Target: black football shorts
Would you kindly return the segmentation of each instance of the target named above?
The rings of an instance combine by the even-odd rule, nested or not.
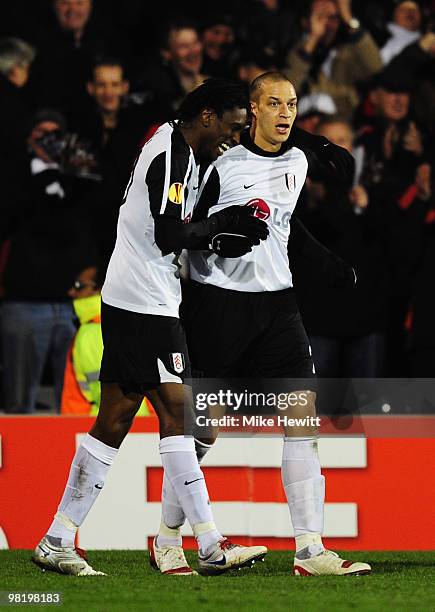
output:
[[[254,378],[261,379],[278,378],[295,380],[293,388],[316,390],[316,381],[310,345],[301,318],[293,289],[271,292],[242,292],[224,289],[191,281],[186,289],[183,310],[183,324],[185,329],[193,373],[205,378]]]
[[[185,378],[190,378],[190,367],[184,331],[179,318],[138,313],[110,306],[103,302],[101,319],[104,348],[100,373],[100,381],[104,383],[117,383],[125,394],[130,393],[144,394],[147,390],[152,389],[163,383],[170,382],[183,383]]]

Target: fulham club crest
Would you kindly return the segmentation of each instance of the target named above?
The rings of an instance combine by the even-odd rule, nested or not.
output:
[[[184,356],[182,353],[170,353],[170,358],[172,365],[173,368],[176,373],[180,373],[184,371],[185,367],[185,363]]]
[[[296,187],[295,180],[295,176],[294,174],[286,173],[285,175],[286,185],[288,190],[292,193],[295,191]]]

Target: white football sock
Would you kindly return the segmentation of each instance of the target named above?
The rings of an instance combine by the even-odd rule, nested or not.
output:
[[[214,525],[206,484],[195,453],[194,439],[183,436],[170,436],[161,440],[159,448],[166,476],[173,487],[179,503],[191,526],[202,554],[207,554],[210,548],[223,538]]]
[[[47,534],[51,543],[56,546],[67,547],[73,546],[77,529],[83,522],[104,485],[107,473],[115,458],[118,450],[109,446],[87,434],[78,447],[72,463],[66,487],[57,512]]]
[[[162,519],[161,522],[156,540],[156,544],[158,547],[177,546],[182,546],[181,530],[179,526],[174,528],[168,527]]]
[[[296,554],[302,558],[316,555],[324,550],[321,538],[323,527],[324,499],[324,478],[321,473],[317,449],[317,437],[298,438],[284,437],[281,475],[289,507],[296,540]]]
[[[158,547],[167,546],[182,546],[181,532],[180,527],[185,523],[185,515],[182,508],[179,503],[176,493],[165,472],[164,473],[162,492],[162,518],[156,543]]]
[[[181,533],[179,527],[183,525],[186,518],[182,508],[179,503],[177,495],[165,472],[164,476],[162,490],[162,518],[157,541],[157,546],[168,546],[172,545],[177,546],[181,545]],[[199,465],[212,446],[199,441],[195,437],[194,441],[197,458]],[[174,543],[170,543],[171,539]]]

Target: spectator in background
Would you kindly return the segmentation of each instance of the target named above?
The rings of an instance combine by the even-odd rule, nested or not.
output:
[[[125,77],[123,64],[115,58],[103,57],[95,61],[87,86],[88,97],[86,105],[75,119],[74,130],[95,158],[94,175],[99,179],[88,194],[89,206],[93,214],[92,222],[94,235],[97,241],[101,260],[106,263],[114,247],[118,212],[133,164],[146,134],[151,126],[164,121],[164,107],[156,108],[156,103],[135,104],[133,100],[128,100],[129,82]]]
[[[279,0],[259,0],[254,2],[250,2],[249,9],[244,11],[240,19],[240,37],[244,44],[273,55],[276,59],[277,66],[281,67],[284,63],[286,52],[294,45],[300,34],[299,10],[293,6],[298,3],[286,3]]]
[[[431,31],[422,36],[419,41],[406,47],[402,52],[392,59],[388,67],[388,70],[398,76],[405,75],[411,75],[415,81],[412,94],[412,103],[415,114],[421,125],[425,127],[426,131],[435,134],[435,33]]]
[[[183,18],[177,18],[169,23],[164,32],[160,49],[160,62],[155,65],[150,65],[140,80],[141,88],[150,89],[156,93],[158,99],[170,101],[172,114],[174,115],[184,97],[204,81],[205,77],[202,73],[203,53],[203,48],[196,25],[190,20]]]
[[[400,75],[387,68],[376,79],[377,86],[372,95],[377,114],[373,123],[362,127],[359,142],[364,151],[364,163],[362,180],[366,187],[375,193],[378,201],[385,201],[384,196],[397,202],[407,189],[409,185],[413,184],[417,167],[423,162],[424,146],[423,135],[414,119],[410,104],[414,82],[411,76],[405,73]]]
[[[250,84],[259,76],[264,73],[269,71],[273,71],[277,69],[276,60],[272,53],[253,47],[245,47],[241,49],[237,63],[237,77],[249,88]]]
[[[376,207],[372,206],[367,192],[361,184],[354,184],[348,192],[337,192],[336,186],[307,180],[307,187],[298,216],[319,241],[354,267],[357,277],[356,289],[346,292],[335,290],[318,280],[308,281],[313,272],[303,261],[295,266],[295,285],[303,319],[310,339],[316,371],[319,378],[364,377],[381,376],[383,371],[383,352],[385,324],[386,290],[385,244],[383,228],[379,223]],[[334,117],[328,117],[319,122],[316,132],[353,153],[353,136],[351,124]],[[317,307],[322,302],[322,309]]]
[[[390,370],[388,374],[394,376],[405,375],[407,362],[405,322],[410,303],[410,298],[421,241],[425,206],[414,195],[416,170],[425,161],[423,136],[413,117],[410,106],[410,93],[414,85],[409,75],[392,73],[388,67],[379,77],[375,97],[378,115],[375,122],[363,129],[359,141],[364,154],[361,181],[368,193],[371,202],[378,208],[386,229],[385,238],[388,262],[388,282],[389,296],[387,342],[388,359]]]
[[[393,10],[392,19],[387,25],[387,29],[389,34],[389,38],[380,51],[384,66],[387,64],[407,46],[417,41],[421,36],[420,30],[422,17],[420,8],[418,3],[412,0],[400,0],[396,2]]]
[[[377,47],[369,33],[362,29],[359,22],[352,14],[350,0],[312,0],[309,6],[309,11],[304,20],[305,34],[300,38],[287,55],[285,74],[291,79],[300,95],[321,92],[327,93],[333,98],[340,116],[348,120],[352,120],[353,114],[359,102],[358,84],[366,81],[382,68],[382,61]]]
[[[234,64],[234,50],[235,35],[233,22],[230,16],[216,14],[207,17],[203,25],[202,30],[201,39],[203,47],[203,56],[202,71],[209,76],[229,78],[233,76]]]
[[[79,323],[79,327],[69,349],[66,364],[62,395],[61,414],[85,414],[96,415],[99,409],[101,394],[99,375],[103,350],[103,344],[101,328],[101,289],[104,278],[95,265],[81,270],[68,294],[73,301],[73,306]],[[137,414],[142,417],[149,414],[147,399],[142,404]]]
[[[68,294],[73,301],[74,310],[79,322],[79,328],[69,348],[66,363],[61,403],[61,414],[97,414],[100,402],[100,385],[98,380],[103,348],[101,329],[101,293],[102,279],[97,278],[97,269],[94,265],[83,270],[78,274],[73,286],[69,289]]]
[[[21,187],[24,193],[21,208],[12,210],[8,216],[2,218],[2,229],[11,243],[4,278],[4,298],[1,327],[1,339],[3,347],[5,408],[7,412],[18,413],[33,412],[45,362],[50,354],[54,380],[56,403],[59,408],[66,355],[74,331],[72,306],[67,294],[78,272],[95,256],[92,243],[87,233],[86,218],[80,214],[77,203],[83,186],[83,180],[67,175],[62,171],[61,156],[66,125],[63,117],[54,111],[44,110],[34,115],[29,140],[29,153],[27,171],[21,178]]]
[[[411,376],[426,378],[435,378],[435,326],[434,322],[435,304],[435,284],[433,280],[435,272],[435,204],[433,178],[434,164],[432,159],[432,164],[423,164],[417,169],[416,180],[416,197],[427,205],[424,220],[423,238],[421,248],[421,254],[416,271],[416,276],[412,292],[411,308],[409,320],[411,335]]]
[[[11,206],[16,197],[16,185],[20,183],[23,166],[26,162],[27,133],[29,120],[31,113],[31,107],[26,86],[31,65],[35,57],[35,49],[22,40],[15,38],[0,39],[0,165],[2,176],[2,198],[3,202],[0,210],[4,210],[5,206]]]
[[[325,117],[335,115],[337,111],[335,104],[332,98],[327,94],[319,92],[303,96],[298,101],[298,113],[296,122],[298,126],[313,134],[317,132],[317,128],[320,121]]]
[[[106,54],[121,57],[125,60],[129,55],[128,45],[120,33],[111,25],[98,21],[93,15],[93,0],[53,0],[53,21],[49,28],[35,35],[35,42],[38,52],[31,83],[35,102],[39,107],[44,106],[59,108],[70,119],[74,111],[83,105],[86,94],[86,83],[90,68],[96,56]]]
[[[87,85],[88,96],[86,110],[76,117],[75,127],[90,137],[97,150],[118,149],[118,156],[124,159],[125,166],[130,169],[138,150],[138,147],[147,131],[151,126],[164,120],[164,114],[162,108],[155,103],[147,101],[143,104],[135,98],[128,97],[130,84],[125,75],[125,68],[120,60],[110,57],[100,57],[94,62]],[[122,181],[126,179],[124,170]]]

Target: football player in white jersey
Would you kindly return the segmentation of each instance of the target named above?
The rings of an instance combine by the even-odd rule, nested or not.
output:
[[[81,525],[103,487],[109,469],[145,395],[151,400],[160,421],[160,452],[165,473],[165,487],[171,487],[198,540],[200,572],[213,574],[247,565],[264,556],[268,549],[262,546],[246,547],[234,544],[220,534],[214,523],[203,474],[199,466],[193,436],[185,436],[184,412],[191,409],[191,394],[183,382],[189,375],[189,364],[184,332],[180,324],[178,312],[181,296],[177,255],[182,249],[213,248],[225,256],[225,244],[212,238],[222,233],[243,235],[255,246],[268,237],[267,226],[248,211],[234,206],[198,222],[190,223],[198,188],[199,163],[213,161],[223,150],[236,143],[247,119],[247,99],[241,86],[225,79],[210,79],[188,95],[180,107],[178,122],[164,124],[144,146],[135,164],[120,211],[116,243],[102,291],[102,327],[104,350],[100,375],[102,396],[100,409],[95,423],[76,451],[65,490],[53,522],[34,552],[32,560],[42,568],[73,575],[102,575],[90,566],[74,545],[77,528]],[[168,518],[168,529],[162,529],[153,547],[153,562],[164,573],[189,576],[197,574],[189,567]]]
[[[187,299],[185,324],[192,366],[206,378],[229,378],[286,379],[294,396],[301,398],[300,404],[288,407],[286,414],[293,417],[315,417],[315,375],[309,342],[297,307],[289,264],[288,245],[314,261],[323,275],[339,286],[354,286],[354,270],[316,241],[292,216],[309,167],[312,173],[339,183],[350,182],[353,174],[353,160],[347,152],[322,137],[313,136],[293,126],[297,111],[297,97],[292,83],[280,73],[265,73],[251,84],[251,108],[253,119],[250,131],[244,131],[239,145],[228,151],[208,169],[201,187],[201,194],[194,218],[203,218],[234,205],[252,208],[256,217],[265,221],[270,229],[268,238],[239,259],[223,258],[209,250],[190,252],[191,295]],[[282,462],[282,481],[288,501],[296,542],[293,573],[297,575],[340,575],[369,573],[369,564],[344,561],[335,553],[324,548],[322,540],[324,501],[324,483],[317,451],[317,429],[311,425],[285,428]],[[210,447],[212,440],[202,446],[202,456]],[[179,523],[185,520],[179,505]],[[163,517],[166,510],[163,497]]]

